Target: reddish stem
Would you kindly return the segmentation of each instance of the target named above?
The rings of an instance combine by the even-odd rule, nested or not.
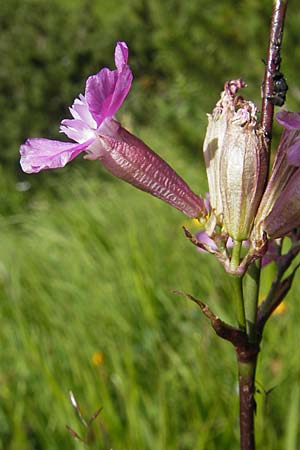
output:
[[[288,0],[275,0],[273,8],[268,50],[267,57],[264,79],[262,105],[261,122],[267,141],[268,145],[270,149],[272,134],[272,129],[274,110],[274,105],[270,100],[273,94],[274,82],[273,78],[274,72],[280,69],[281,58],[280,53],[282,41],[284,21]]]
[[[242,374],[240,368],[239,373],[239,385],[240,407],[240,442],[241,450],[254,450],[255,448],[254,416],[256,405],[254,394],[255,394],[255,371],[256,361],[253,361],[253,365],[252,369],[249,374]]]
[[[255,450],[255,439],[254,416],[256,408],[255,395],[255,377],[257,358],[260,349],[258,343],[248,343],[244,346],[241,342],[236,348],[238,364],[239,393],[240,405],[240,446],[241,450]]]

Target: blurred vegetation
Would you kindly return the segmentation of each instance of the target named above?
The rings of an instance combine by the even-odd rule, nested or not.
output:
[[[75,442],[65,429],[66,423],[80,434],[82,430],[69,401],[68,390],[74,392],[86,418],[90,416],[101,406],[103,410],[94,425],[89,448],[93,450],[238,450],[238,399],[234,351],[229,344],[217,338],[195,305],[171,292],[175,288],[183,289],[205,300],[218,315],[233,323],[234,319],[230,295],[232,288],[220,265],[211,257],[200,253],[184,239],[181,227],[183,223],[193,231],[193,224],[185,222],[183,217],[163,203],[124,184],[86,178],[79,170],[61,176],[52,193],[42,191],[18,214],[2,217],[0,225],[0,292],[1,296],[0,361],[0,450],[40,450],[83,449],[82,444]],[[295,450],[299,449],[299,385],[300,369],[299,346],[300,332],[299,328],[300,312],[297,300],[300,295],[299,283],[286,299],[287,310],[272,318],[266,330],[258,374],[258,404],[257,423],[259,448]],[[184,163],[182,168],[193,184],[199,179],[198,170]],[[264,279],[263,294],[269,285],[273,268],[268,267]]]
[[[261,59],[265,57],[272,0],[248,0],[238,3],[234,0],[213,2],[209,0],[195,0],[187,2],[176,0],[129,0],[122,2],[115,0],[50,0],[10,0],[0,4],[1,54],[0,81],[0,139],[2,143],[1,162],[16,167],[16,150],[25,137],[38,135],[58,138],[58,125],[60,120],[70,114],[67,109],[79,92],[83,92],[85,79],[105,65],[113,68],[113,50],[117,40],[126,40],[130,49],[130,61],[135,77],[133,88],[122,109],[122,113],[129,111],[135,125],[149,126],[158,133],[172,132],[178,143],[184,146],[185,151],[197,152],[203,139],[206,120],[205,113],[211,111],[226,80],[242,76],[248,84],[247,96],[260,103],[260,90],[264,67]],[[300,95],[298,76],[300,69],[299,46],[300,40],[298,29],[300,21],[300,11],[295,0],[291,0],[284,39],[282,66],[290,86],[287,105],[292,109],[299,109]]]
[[[1,312],[0,343],[0,450],[47,450],[80,449],[65,430],[65,423],[80,430],[68,398],[68,390],[73,390],[86,416],[104,406],[90,439],[90,448],[101,450],[238,450],[236,373],[232,348],[215,337],[195,306],[171,293],[172,288],[183,289],[207,301],[220,316],[232,322],[231,286],[222,269],[212,257],[198,253],[183,237],[181,229],[184,219],[178,212],[107,175],[98,163],[78,160],[62,170],[28,176],[19,171],[18,148],[28,135],[61,139],[58,130],[60,120],[69,116],[68,108],[79,92],[83,92],[86,78],[104,66],[113,67],[113,50],[117,40],[126,40],[130,50],[130,62],[135,78],[132,89],[118,117],[164,157],[189,183],[196,192],[205,192],[206,184],[201,158],[201,148],[206,126],[206,112],[211,112],[226,79],[242,77],[248,82],[247,96],[259,103],[272,0],[219,1],[133,0],[122,2],[114,0],[9,0],[0,3],[0,119],[1,161],[0,178],[0,304]],[[259,447],[266,450],[299,450],[300,361],[299,356],[299,305],[291,301],[300,295],[300,286],[296,283],[287,300],[287,310],[280,316],[272,318],[266,332],[258,375],[259,384],[257,424]],[[300,9],[296,0],[290,0],[284,39],[282,68],[289,83],[287,108],[299,111],[300,95],[298,75],[300,68],[299,37]],[[273,268],[268,267],[264,277],[263,294],[270,282]]]

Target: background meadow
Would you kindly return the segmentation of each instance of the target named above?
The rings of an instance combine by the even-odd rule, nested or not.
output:
[[[204,300],[223,318],[234,323],[230,297],[231,285],[222,268],[211,256],[199,253],[183,236],[182,224],[195,232],[196,225],[165,204],[111,177],[97,162],[83,161],[81,157],[64,169],[30,176],[20,173],[18,148],[27,136],[43,136],[58,139],[58,122],[69,115],[67,108],[83,89],[86,77],[104,66],[113,67],[113,49],[117,40],[125,40],[129,44],[131,66],[135,76],[133,87],[118,116],[121,121],[170,163],[198,193],[207,189],[201,149],[206,127],[206,113],[212,110],[226,79],[244,77],[249,86],[245,94],[259,103],[264,66],[261,60],[265,55],[272,2],[247,0],[238,5],[233,1],[191,0],[185,3],[173,0],[83,1],[13,0],[1,3],[0,130],[1,148],[0,199],[0,450],[55,450],[84,448],[66,432],[65,424],[84,434],[69,400],[68,391],[73,390],[85,417],[104,407],[89,435],[89,448],[100,450],[238,450],[238,403],[234,352],[229,344],[218,339],[193,303],[172,293],[172,289],[182,289]],[[266,450],[299,450],[300,364],[299,351],[300,289],[298,276],[286,301],[286,309],[272,318],[265,331],[258,371],[257,422],[259,448]],[[299,5],[291,0],[288,11],[283,50],[283,69],[289,83],[287,108],[299,111],[300,101]],[[270,283],[275,267],[270,266],[263,272],[262,299]],[[275,141],[281,131],[276,127]]]

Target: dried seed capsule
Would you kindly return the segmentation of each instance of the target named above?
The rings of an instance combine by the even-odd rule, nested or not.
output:
[[[236,95],[237,90],[245,85],[242,80],[233,80],[225,84],[225,89],[213,113],[209,118],[209,124],[204,145],[204,153],[209,184],[211,204],[216,223],[222,225],[225,232],[235,240],[241,241],[249,238],[257,209],[263,193],[267,171],[266,146],[262,131],[257,124],[255,104]]]

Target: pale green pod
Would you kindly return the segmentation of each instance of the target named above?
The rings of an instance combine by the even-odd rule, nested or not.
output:
[[[223,217],[222,218],[223,211],[220,178],[220,162],[222,157],[224,137],[227,129],[228,121],[228,113],[233,113],[235,108],[234,103],[234,97],[238,89],[245,87],[245,83],[240,79],[226,82],[224,89],[218,102],[212,113],[213,114],[208,114],[208,124],[203,147],[203,151],[208,181],[210,198],[210,203],[212,214],[214,218],[213,222],[221,225]]]
[[[223,211],[223,225],[224,229],[234,240],[243,241],[249,238],[255,217],[263,192],[266,180],[267,172],[267,164],[265,140],[262,132],[257,125],[256,118],[256,108],[252,102],[242,101],[241,108],[234,112],[228,112],[228,122],[225,135],[223,141],[221,162],[220,163],[220,181]]]
[[[208,115],[208,125],[203,147],[204,158],[205,162],[209,188],[210,198],[210,204],[216,220],[219,225],[222,221],[222,213],[223,211],[220,184],[220,163],[223,141],[226,130],[227,121],[224,113],[220,109],[220,112],[216,112],[211,115]]]

